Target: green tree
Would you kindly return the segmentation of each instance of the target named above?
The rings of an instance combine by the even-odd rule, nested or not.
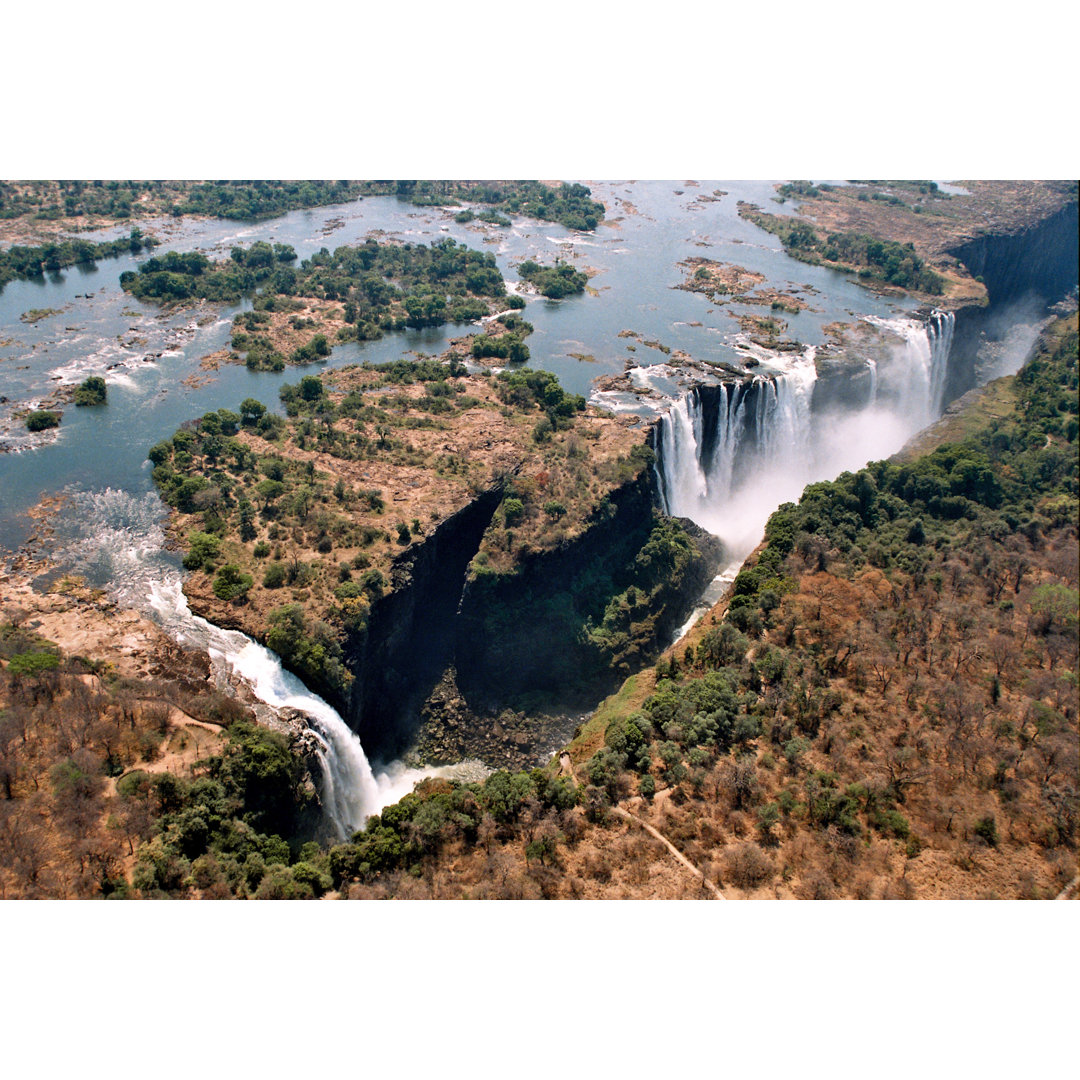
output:
[[[237,564],[226,564],[221,569],[213,581],[213,591],[218,598],[227,601],[243,600],[253,584],[253,576],[242,572]]]
[[[75,390],[74,401],[77,406],[92,406],[106,403],[107,391],[105,380],[98,376],[91,376],[84,380]]]

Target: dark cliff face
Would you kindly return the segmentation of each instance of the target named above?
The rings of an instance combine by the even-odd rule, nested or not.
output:
[[[583,626],[623,589],[636,557],[651,537],[656,499],[651,469],[645,468],[638,477],[611,492],[583,533],[554,549],[523,556],[515,574],[468,579],[469,565],[503,496],[498,488],[482,495],[398,559],[392,589],[373,606],[367,631],[344,642],[345,662],[355,678],[345,713],[370,758],[379,761],[398,757],[413,742],[420,720],[420,708],[449,669],[456,669],[456,686],[475,717],[507,707],[551,712],[569,708],[589,708],[636,667],[652,661],[684,619],[720,565],[720,543],[688,521],[680,523],[693,542],[694,555],[656,594],[647,612],[638,612],[633,645],[615,659],[582,639]]]
[[[459,629],[457,611],[468,567],[503,495],[499,488],[480,494],[472,503],[442,523],[433,534],[404,553],[395,563],[390,591],[373,606],[366,633],[352,637],[345,644],[345,663],[355,678],[345,714],[370,757],[385,759],[403,747],[399,736],[403,718],[415,712],[453,658]]]
[[[835,414],[864,408],[870,404],[873,386],[870,369],[862,357],[851,358],[844,353],[821,347],[816,358],[817,377],[813,386],[811,402],[811,416],[816,421]]]
[[[1015,320],[1014,313],[1035,319],[1076,286],[1080,243],[1078,239],[1078,205],[1075,201],[1030,229],[1010,235],[989,235],[980,237],[952,250],[974,276],[983,278],[990,302],[984,307],[969,307],[958,309],[945,390],[945,402],[950,402],[981,383],[980,352],[987,342],[1000,341]]]
[[[1060,298],[1077,281],[1077,263],[1080,250],[1078,239],[1078,204],[1074,201],[1030,229],[1010,235],[985,235],[954,249],[950,253],[961,260],[973,276],[982,278],[988,293],[991,306],[998,306],[1032,291],[1051,302]]]
[[[716,571],[721,555],[719,542],[690,522],[678,522],[697,550],[684,565],[673,569],[646,607],[628,615],[627,639],[602,647],[585,639],[586,622],[599,623],[609,599],[620,594],[634,578],[635,560],[649,542],[657,520],[652,469],[644,469],[638,478],[614,491],[583,534],[557,548],[524,558],[516,575],[502,578],[476,578],[465,588],[460,611],[462,630],[457,649],[457,685],[472,708],[526,707],[530,698],[545,710],[589,708],[636,669],[652,660],[664,647]]]

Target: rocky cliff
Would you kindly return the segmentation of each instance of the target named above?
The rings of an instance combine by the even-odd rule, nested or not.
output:
[[[1001,341],[1018,316],[1038,317],[1076,287],[1078,257],[1078,204],[1072,201],[1033,226],[1008,233],[987,233],[950,250],[987,287],[988,304],[958,308],[944,400],[952,401],[985,380],[987,366],[991,362],[985,346]]]

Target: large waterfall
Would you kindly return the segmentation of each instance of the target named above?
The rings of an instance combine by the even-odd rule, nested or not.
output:
[[[891,454],[941,414],[954,315],[935,311],[927,320],[869,318],[886,340],[874,355],[862,359],[871,376],[865,405],[822,417],[811,415],[811,402],[816,379],[815,348],[809,345],[796,359],[776,357],[774,373],[719,385],[698,385],[674,402],[658,423],[655,435],[656,473],[664,509],[670,515],[689,518],[721,538],[734,559],[742,560],[760,539],[767,518],[780,503],[797,499],[806,485]]]
[[[409,769],[397,763],[375,774],[356,735],[331,706],[283,668],[277,656],[239,631],[224,630],[191,613],[182,589],[181,576],[164,551],[161,501],[152,493],[139,498],[110,488],[104,491],[70,493],[74,512],[63,515],[57,530],[57,562],[86,576],[91,583],[107,585],[117,600],[154,618],[179,644],[204,650],[228,672],[246,682],[257,699],[274,709],[286,707],[302,712],[316,738],[321,777],[317,777],[327,830],[334,839],[347,839],[368,817],[411,791],[416,781],[428,775],[446,775],[454,769]]]

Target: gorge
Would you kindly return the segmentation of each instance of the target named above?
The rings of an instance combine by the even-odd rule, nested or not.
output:
[[[362,633],[338,633],[348,687],[317,687],[334,709],[281,670],[274,655],[237,633],[239,628],[265,641],[266,605],[235,606],[213,598],[211,575],[188,588],[196,615],[187,610],[174,558],[150,540],[145,551],[156,580],[140,579],[148,594],[137,599],[115,563],[101,558],[105,533],[85,520],[52,552],[59,564],[151,611],[179,639],[211,653],[268,705],[302,710],[318,738],[321,800],[332,837],[341,841],[423,775],[454,776],[435,755],[410,771],[395,761],[412,746],[433,701],[462,703],[473,724],[491,723],[504,713],[562,715],[561,723],[537,736],[523,730],[513,762],[541,764],[567,741],[598,699],[663,652],[713,577],[736,566],[757,546],[770,513],[811,484],[891,455],[967,390],[1019,367],[1052,305],[1076,288],[1076,201],[1027,229],[973,239],[950,252],[985,283],[987,304],[915,305],[909,298],[872,298],[831,271],[794,265],[776,248],[747,252],[780,278],[796,275],[836,294],[790,319],[793,348],[753,350],[753,365],[732,331],[709,335],[699,298],[670,292],[671,302],[645,329],[690,355],[713,359],[712,373],[682,372],[665,344],[664,372],[650,377],[655,393],[620,399],[625,457],[634,467],[588,498],[575,528],[516,558],[511,572],[486,573],[480,554],[503,558],[507,499],[520,497],[513,469],[474,485],[469,497],[417,534],[391,559],[386,591],[372,601]],[[612,291],[556,303],[529,298],[533,365],[558,373],[569,390],[587,390],[594,374],[577,356],[600,356],[603,370],[617,370],[626,356],[611,345],[627,319],[611,301],[627,288],[644,310],[657,294],[640,267],[620,262],[621,235],[599,240],[549,225],[537,231],[517,222],[520,234],[496,241],[499,261],[553,246],[572,259],[601,262]],[[661,520],[653,512],[681,520],[687,555],[675,578],[652,584],[646,605],[631,571]],[[233,369],[220,374],[218,388],[192,387],[181,404],[155,419],[154,438],[166,435],[193,410],[189,397],[235,410],[250,377],[273,391],[273,375]],[[688,213],[670,210],[671,195],[646,189],[635,200],[677,223],[658,240],[664,253],[682,248]],[[64,451],[66,416],[58,443],[6,456],[17,511],[34,501],[21,458]],[[587,640],[614,601],[633,639],[598,655]],[[337,346],[322,382],[330,387],[349,358],[367,358],[358,345]],[[409,341],[438,351],[450,341],[436,331],[415,331]],[[109,376],[137,402],[144,372]],[[147,491],[148,476],[139,466],[121,482],[134,491]],[[825,322],[858,312],[857,318],[831,337]],[[724,222],[740,240],[752,229],[732,214]],[[96,421],[79,416],[70,421],[90,439]],[[721,255],[732,256],[734,243],[708,239]],[[625,201],[611,184],[608,216]],[[54,491],[79,482],[71,473],[57,476]],[[575,602],[591,589],[589,603],[574,611]],[[124,532],[135,510],[120,511]],[[632,445],[653,453],[630,459]],[[401,346],[383,342],[384,356]],[[543,497],[533,501],[541,521]]]

